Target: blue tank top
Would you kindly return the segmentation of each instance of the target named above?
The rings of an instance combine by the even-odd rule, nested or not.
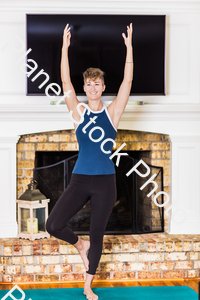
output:
[[[116,173],[113,161],[108,157],[112,155],[113,142],[109,140],[104,143],[103,147],[104,151],[110,151],[110,153],[104,153],[101,149],[101,145],[106,139],[110,139],[115,140],[116,135],[117,131],[113,124],[109,114],[106,106],[104,104],[100,111],[94,111],[90,109],[90,115],[87,114],[87,109],[85,108],[83,112],[84,121],[77,126],[75,131],[77,139],[79,146],[79,151],[78,158],[74,167],[72,173],[79,174],[93,175],[108,174],[112,174]],[[86,133],[83,132],[84,127],[90,122],[91,118],[96,117],[90,125],[85,129]]]

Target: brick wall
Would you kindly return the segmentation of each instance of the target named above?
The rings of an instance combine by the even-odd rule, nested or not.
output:
[[[128,235],[114,236],[115,235],[104,236],[103,251],[96,273],[95,279],[138,279],[193,278],[199,276],[200,260],[200,235],[170,235],[166,233],[158,233],[156,234]],[[86,275],[83,263],[79,254],[76,248],[68,243],[52,237],[52,238],[33,241],[14,239],[0,239],[0,281],[5,282],[29,282],[36,281],[43,282],[77,280],[84,280]],[[88,237],[82,237],[87,239]]]
[[[35,158],[35,151],[67,151],[78,150],[78,145],[76,137],[75,130],[68,130],[35,134],[25,135],[21,137],[17,145],[17,197],[19,198],[21,194],[25,191],[32,178]],[[112,148],[115,150],[121,146],[125,142],[126,144],[123,150],[140,150],[138,151],[146,150],[150,151],[150,164],[152,165],[164,167],[164,191],[169,194],[170,192],[170,143],[167,135],[151,133],[144,133],[131,130],[122,130],[118,129],[116,137],[116,148]],[[154,203],[152,197],[152,223],[153,231],[160,227],[160,221],[158,208]],[[165,232],[168,227],[168,219],[165,215]],[[170,204],[167,204],[165,207],[166,210]]]

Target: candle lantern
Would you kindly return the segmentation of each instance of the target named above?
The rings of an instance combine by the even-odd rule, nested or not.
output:
[[[18,205],[18,237],[26,239],[33,240],[41,238],[50,237],[46,230],[45,226],[48,215],[48,203],[50,200],[45,197],[37,188],[37,181],[32,179],[29,185],[28,183],[28,189],[20,196],[19,200],[16,200]]]

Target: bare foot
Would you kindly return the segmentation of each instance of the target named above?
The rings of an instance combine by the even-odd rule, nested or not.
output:
[[[87,251],[89,250],[90,246],[90,241],[88,240],[82,240],[82,247],[78,249],[80,255],[83,261],[86,271],[90,270],[89,269],[89,261],[87,257]]]
[[[89,287],[84,287],[84,291],[83,294],[87,296],[85,297],[89,300],[96,300],[100,298],[95,294],[93,292],[91,288]]]

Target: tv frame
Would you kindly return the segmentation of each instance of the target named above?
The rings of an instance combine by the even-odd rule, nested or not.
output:
[[[40,16],[38,17],[47,16],[73,16],[81,16],[85,17],[90,16],[97,17],[95,16],[106,17],[110,16],[119,17],[124,17],[128,18],[135,17],[163,17],[164,19],[164,38],[163,61],[163,88],[162,92],[156,93],[151,93],[147,92],[146,94],[144,93],[138,93],[130,92],[130,96],[149,96],[166,95],[166,88],[165,84],[166,76],[166,66],[165,68],[166,62],[166,15],[136,15],[112,14],[114,15],[108,14],[48,14],[39,14],[35,13],[35,14],[31,13],[31,14],[27,13],[29,14],[26,14],[26,48],[28,51],[28,24],[27,26],[29,16]],[[31,96],[31,95],[38,96],[42,96],[46,94],[44,93],[33,93],[29,92],[28,85],[28,80],[32,79],[27,77],[26,86],[26,95]],[[134,52],[135,52],[134,37],[134,23],[133,25],[133,54],[134,64],[133,79],[133,83],[134,85],[135,66],[136,64]],[[120,86],[120,83],[116,92],[108,93],[105,91],[102,96],[116,96]],[[77,96],[85,96],[84,90],[80,93],[81,92],[77,92],[75,86],[74,86]],[[120,35],[119,38],[124,43],[123,39]],[[62,89],[62,85],[60,85],[61,89],[61,93],[63,96]],[[56,95],[53,93],[48,93],[51,95]],[[125,56],[123,59],[125,64]],[[126,33],[126,30],[123,31]],[[26,59],[28,58],[26,55]],[[132,84],[132,88],[133,90],[133,86]],[[124,47],[125,49],[125,44]],[[73,84],[73,79],[72,82]]]

